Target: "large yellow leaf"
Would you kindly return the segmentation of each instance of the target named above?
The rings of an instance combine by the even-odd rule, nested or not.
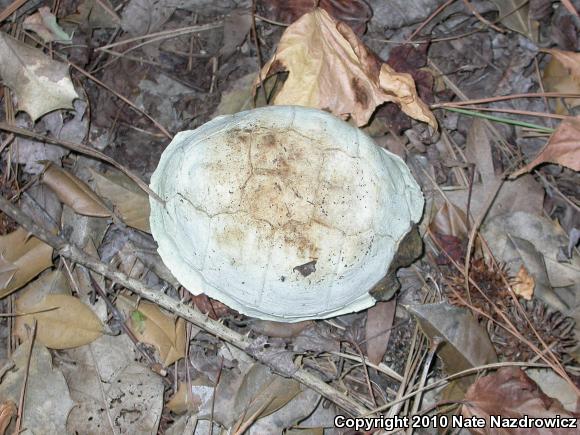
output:
[[[22,286],[28,282],[41,272],[52,265],[52,247],[34,237],[28,237],[28,233],[23,228],[18,228],[16,231],[0,237],[0,298],[4,297]]]
[[[160,359],[163,366],[167,366],[185,356],[186,334],[184,319],[176,319],[162,312],[157,305],[147,302],[140,302],[137,310],[134,311],[131,316],[130,327],[132,331],[139,340],[145,343],[155,346],[159,352]]]
[[[261,76],[264,78],[287,70],[289,75],[274,100],[275,105],[297,105],[317,108],[329,111],[337,116],[344,118],[352,117],[358,127],[366,124],[378,105],[388,102],[397,103],[406,114],[437,128],[436,119],[427,106],[418,96],[413,78],[409,74],[396,72],[388,65],[380,62],[376,56],[360,41],[349,26],[330,17],[326,11],[318,8],[304,15],[286,29],[278,45],[276,53],[263,67]]]
[[[64,349],[78,347],[89,343],[101,336],[103,327],[101,322],[91,309],[77,298],[72,296],[61,294],[49,294],[38,304],[30,308],[31,314],[22,316],[22,320],[32,325],[33,320],[37,320],[37,327],[36,340],[48,348],[57,349]]]

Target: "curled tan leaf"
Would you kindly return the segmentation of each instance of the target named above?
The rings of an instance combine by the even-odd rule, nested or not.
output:
[[[275,54],[264,66],[260,76],[264,78],[285,71],[290,74],[273,100],[275,105],[299,105],[327,110],[339,117],[346,118],[351,117],[359,127],[367,124],[376,107],[386,102],[397,103],[406,114],[437,128],[436,119],[427,106],[418,96],[413,78],[409,74],[396,72],[389,66],[381,62],[358,38],[351,28],[344,23],[331,18],[325,10],[318,8],[304,15],[286,29],[279,43]],[[259,84],[259,79],[255,83],[256,88]]]
[[[110,217],[111,213],[102,201],[88,185],[74,175],[55,165],[51,162],[46,162],[44,171],[42,175],[41,181],[53,190],[61,202],[72,208],[76,212],[83,215],[98,217]]]
[[[535,167],[543,163],[555,163],[572,169],[576,171],[580,171],[580,116],[564,120],[550,138],[547,144],[534,160],[519,170],[512,174],[510,178],[514,178],[530,171]]]
[[[53,248],[34,237],[29,237],[28,233],[22,228],[18,228],[16,231],[0,237],[0,298],[4,297],[22,286],[28,282],[41,272],[52,265],[52,256]]]

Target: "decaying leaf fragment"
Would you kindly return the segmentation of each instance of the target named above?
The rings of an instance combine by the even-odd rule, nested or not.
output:
[[[466,418],[478,417],[487,419],[486,428],[490,428],[490,416],[498,416],[516,418],[526,417],[531,418],[546,418],[559,416],[562,418],[579,416],[566,411],[558,400],[547,396],[532,379],[527,376],[520,368],[510,367],[505,367],[498,370],[497,373],[480,378],[469,389],[464,400],[464,404],[461,409],[462,415]],[[536,428],[506,429],[498,428],[492,432],[499,435],[515,434],[570,434],[577,433],[577,429],[542,429]],[[487,429],[478,430],[472,429],[472,433],[482,434],[491,432]]]
[[[143,342],[153,345],[158,349],[161,362],[165,367],[185,356],[186,333],[185,328],[185,321],[180,318],[176,320],[161,311],[157,305],[147,302],[140,302],[138,308],[131,316],[130,328],[138,339]]]
[[[530,171],[535,167],[543,163],[555,163],[572,169],[576,171],[580,171],[580,116],[563,120],[550,138],[547,144],[534,160],[510,176],[514,178],[522,174]]]
[[[73,100],[79,98],[70,78],[67,64],[53,60],[41,51],[19,41],[6,33],[0,32],[0,76],[5,84],[15,92],[18,100],[18,109],[27,112],[34,121],[47,113],[57,109],[73,109]]]
[[[34,237],[29,237],[28,233],[22,228],[18,228],[16,231],[0,237],[0,298],[4,297],[28,282],[41,272],[52,265],[52,247]]]
[[[522,296],[525,300],[532,300],[535,284],[535,280],[533,276],[529,274],[527,270],[523,264],[520,268],[516,277],[516,281],[513,286],[513,289],[516,295]]]
[[[72,44],[72,37],[65,32],[58,24],[55,16],[48,7],[40,7],[37,12],[27,17],[26,18],[23,23],[23,27],[27,30],[31,30],[41,37],[46,42],[52,42],[56,41],[65,44]]]
[[[365,125],[377,107],[386,102],[398,103],[406,114],[437,128],[436,119],[427,106],[418,96],[413,78],[408,74],[395,72],[390,66],[381,62],[357,37],[349,26],[330,17],[323,9],[318,8],[304,15],[286,29],[280,41],[275,55],[264,66],[260,75],[264,78],[285,71],[289,73],[288,77],[273,101],[275,105],[299,105],[327,110],[342,118],[352,117],[358,127]],[[259,85],[259,77],[254,86]]]

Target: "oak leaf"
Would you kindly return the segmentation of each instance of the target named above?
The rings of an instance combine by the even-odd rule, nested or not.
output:
[[[354,32],[347,24],[333,19],[325,10],[318,8],[304,15],[286,29],[278,45],[276,53],[264,66],[260,75],[262,79],[284,71],[290,74],[272,102],[277,105],[296,105],[317,108],[328,111],[344,119],[352,117],[358,127],[367,124],[376,107],[386,102],[398,103],[406,114],[437,128],[436,119],[427,106],[419,97],[415,87],[415,82],[409,74],[396,72],[388,65],[381,62],[357,37]],[[259,85],[259,77],[254,86]]]

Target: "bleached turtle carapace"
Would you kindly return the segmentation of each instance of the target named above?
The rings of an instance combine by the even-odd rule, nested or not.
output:
[[[360,130],[324,111],[293,106],[270,106],[214,119],[195,130],[178,133],[165,150],[151,179],[151,187],[166,203],[151,199],[151,229],[162,259],[182,285],[193,294],[204,293],[247,315],[263,319],[291,322],[330,317],[367,308],[376,302],[369,292],[385,275],[401,241],[422,215],[424,200],[420,189],[404,162],[398,157],[379,147]]]

